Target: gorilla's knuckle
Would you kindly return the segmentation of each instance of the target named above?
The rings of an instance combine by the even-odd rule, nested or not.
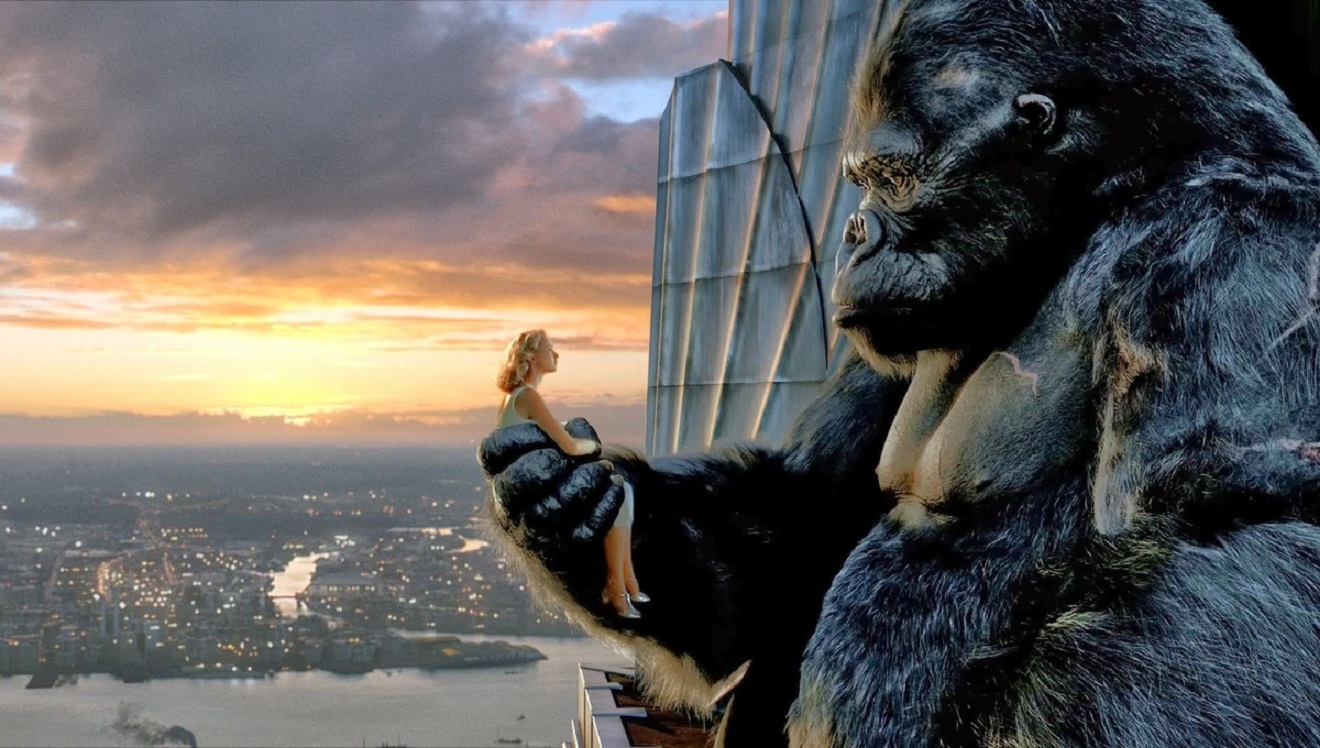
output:
[[[599,493],[607,479],[608,474],[599,463],[588,463],[575,470],[564,483],[562,493],[564,506],[578,507],[588,504],[591,497]]]
[[[524,454],[550,446],[550,442],[544,432],[535,423],[525,422],[499,428],[484,438],[478,448],[478,462],[487,477],[498,475],[520,460]]]
[[[588,439],[599,443],[600,439],[596,431],[586,419],[581,417],[575,417],[566,422],[565,429],[572,437],[582,439]]]
[[[525,454],[512,463],[503,473],[515,482],[541,486],[552,482],[567,469],[568,464],[562,453],[553,449],[540,449]]]

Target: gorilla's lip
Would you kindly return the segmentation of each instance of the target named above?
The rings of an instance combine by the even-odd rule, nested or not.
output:
[[[911,306],[898,306],[871,307],[840,306],[833,316],[833,321],[836,326],[843,329],[863,326],[870,321],[881,319],[892,319],[896,317],[903,317],[911,315],[914,311]]]

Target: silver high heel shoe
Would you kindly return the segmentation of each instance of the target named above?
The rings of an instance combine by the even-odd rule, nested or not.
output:
[[[603,604],[610,605],[618,617],[629,619],[639,619],[641,615],[632,604],[630,595],[626,592],[616,593],[612,594],[607,591],[603,591],[600,596]],[[613,602],[613,601],[621,598],[623,602],[623,608]]]
[[[650,596],[639,590],[635,593],[629,593],[632,602],[641,603],[647,603],[651,601]],[[638,587],[638,583],[636,579],[633,579],[628,581],[634,588]]]

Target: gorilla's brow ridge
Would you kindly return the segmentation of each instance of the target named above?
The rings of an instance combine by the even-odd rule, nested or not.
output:
[[[850,149],[844,154],[842,168],[844,176],[850,179],[879,176],[898,177],[913,176],[917,165],[910,159],[900,154],[877,153],[856,149]]]

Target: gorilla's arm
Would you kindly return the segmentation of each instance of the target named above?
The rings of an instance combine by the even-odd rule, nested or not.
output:
[[[906,387],[904,378],[878,375],[849,348],[819,398],[802,411],[781,450],[736,445],[698,455],[646,459],[625,450],[606,448],[605,462],[576,462],[534,450],[513,461],[499,449],[499,431],[486,440],[480,456],[495,486],[491,509],[508,547],[521,557],[536,588],[567,608],[571,617],[606,638],[626,633],[652,689],[662,700],[696,702],[711,697],[711,685],[750,660],[752,664],[738,691],[742,713],[753,693],[766,690],[767,714],[784,715],[795,691],[801,651],[813,628],[824,593],[847,554],[893,503],[879,490],[874,472],[885,436]],[[605,576],[600,539],[608,526],[595,518],[602,514],[612,517],[621,492],[610,483],[604,466],[610,464],[635,487],[633,558],[640,585],[652,598],[636,621],[617,618],[599,600]]]
[[[654,599],[636,630],[677,652],[689,654],[712,675],[723,675],[754,656],[759,636],[775,649],[785,646],[783,625],[793,616],[801,619],[803,642],[814,622],[819,601],[849,551],[893,503],[879,491],[874,469],[906,382],[882,377],[851,353],[820,397],[801,413],[781,450],[732,446],[706,454],[657,458],[649,461],[618,450],[606,454],[636,487],[638,517],[634,531],[634,557],[640,578]]]
[[[1121,531],[1137,510],[1172,511],[1212,530],[1215,524],[1314,512],[1314,497],[1320,489],[1320,393],[1314,388],[1320,321],[1309,297],[1309,276],[1316,261],[1319,232],[1309,216],[1320,193],[1314,185],[1252,179],[1222,166],[1219,172],[1200,175],[1205,187],[1175,190],[1152,205],[1154,230],[1141,243],[1107,248],[1116,258],[1106,282],[1109,297],[1097,317],[1103,321],[1099,349],[1102,358],[1103,432],[1094,488],[1098,525],[1102,531]],[[1238,198],[1243,190],[1255,193],[1263,208],[1252,215],[1220,211],[1218,206]]]

